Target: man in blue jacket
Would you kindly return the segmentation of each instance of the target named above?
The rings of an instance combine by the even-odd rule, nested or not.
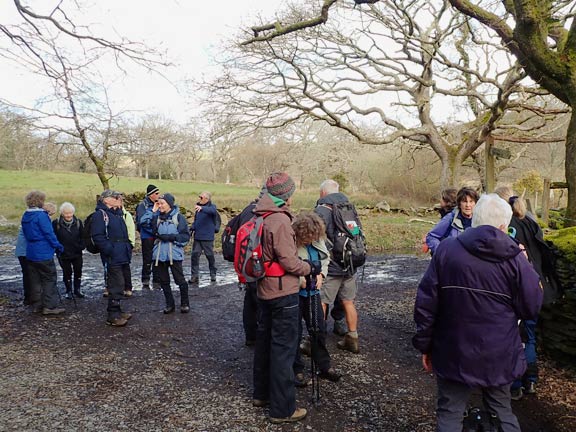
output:
[[[194,221],[191,228],[194,237],[191,255],[191,276],[190,283],[195,284],[199,283],[199,257],[203,251],[208,261],[211,281],[215,283],[217,269],[215,265],[215,259],[213,250],[217,215],[217,208],[211,201],[211,193],[207,191],[203,191],[199,196],[199,200],[196,204]]]
[[[518,319],[535,319],[540,309],[543,295],[538,276],[517,243],[506,234],[512,213],[509,205],[495,194],[483,195],[475,206],[471,228],[463,232],[460,236],[443,240],[438,246],[430,264],[419,285],[415,304],[414,317],[418,330],[412,343],[423,355],[422,360],[425,371],[436,373],[438,390],[437,405],[437,431],[462,431],[463,416],[469,396],[474,388],[480,388],[489,410],[498,416],[503,432],[520,432],[519,424],[511,409],[510,384],[523,374],[527,367],[518,327]]]
[[[107,272],[107,288],[109,292],[107,312],[107,324],[116,327],[124,326],[131,317],[131,314],[122,312],[120,304],[123,294],[125,285],[124,276],[124,267],[130,265],[132,248],[128,235],[127,228],[123,217],[121,196],[120,192],[107,189],[103,191],[97,204],[92,223],[91,230],[92,239],[100,251],[101,257]]]

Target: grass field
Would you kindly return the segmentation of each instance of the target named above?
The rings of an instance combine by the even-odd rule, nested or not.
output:
[[[24,203],[24,196],[31,190],[37,189],[47,193],[47,201],[52,201],[58,205],[67,200],[75,205],[79,217],[83,218],[93,211],[95,198],[102,188],[96,175],[92,174],[50,171],[20,171],[0,170],[0,187],[3,192],[3,199],[0,203],[0,215],[5,217],[10,222],[17,223],[26,207]],[[151,183],[159,187],[161,191],[173,193],[178,203],[188,208],[192,207],[196,201],[199,193],[205,190],[212,192],[214,201],[219,208],[226,207],[233,209],[241,209],[258,194],[260,188],[210,183],[199,183],[187,181],[161,180],[125,177],[118,179],[114,178],[110,182],[110,187],[125,193],[144,192],[147,185]],[[361,217],[371,253],[382,253],[399,251],[410,252],[418,250],[421,236],[431,229],[432,225],[420,222],[410,222],[411,218],[403,215],[390,215],[382,213],[370,213]],[[318,189],[299,191],[294,195],[293,211],[297,212],[303,209],[312,209],[318,197]],[[383,197],[366,195],[350,195],[351,200],[359,206],[378,203]],[[6,232],[15,231],[14,226],[1,229]],[[438,221],[432,217],[431,221]]]

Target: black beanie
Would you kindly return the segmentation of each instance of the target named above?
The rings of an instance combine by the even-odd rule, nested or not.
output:
[[[147,186],[146,195],[148,196],[159,191],[159,188],[154,185],[150,184]]]

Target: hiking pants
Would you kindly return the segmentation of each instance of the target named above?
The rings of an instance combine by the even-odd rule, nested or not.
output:
[[[124,276],[124,271],[123,266],[128,264],[116,265],[112,266],[108,265],[107,272],[107,288],[109,293],[107,311],[109,321],[120,317],[122,311],[121,310],[120,301],[123,297],[123,293],[125,285]]]
[[[245,291],[243,307],[243,324],[246,341],[256,341],[257,325],[258,302],[257,295],[257,282],[248,282],[245,287]]]
[[[19,263],[21,268],[23,285],[23,296],[24,304],[27,305],[31,303],[30,298],[31,289],[30,284],[30,278],[29,273],[28,262],[25,256],[18,256]]]
[[[53,309],[57,307],[59,303],[59,296],[57,288],[57,276],[56,267],[53,259],[37,262],[28,260],[28,268],[30,284],[30,301],[35,309]]]
[[[199,277],[199,257],[203,251],[208,261],[209,266],[210,276],[216,276],[215,258],[213,250],[214,242],[213,240],[194,240],[191,253],[191,277]]]
[[[437,432],[461,432],[463,428],[463,414],[467,407],[467,403],[471,394],[474,389],[465,384],[437,377],[438,394],[437,397]],[[481,389],[484,403],[489,412],[497,414],[501,424],[501,428],[502,432],[521,432],[518,421],[511,409],[510,384],[498,387],[489,387]]]
[[[160,280],[160,285],[163,291],[165,298],[167,308],[175,308],[175,302],[171,288],[170,277],[170,272],[171,270],[175,283],[179,286],[181,299],[180,300],[181,306],[189,306],[188,283],[185,278],[183,270],[183,261],[173,261],[172,266],[169,262],[159,261],[155,270]]]
[[[296,394],[293,367],[298,341],[298,320],[299,314],[298,293],[270,300],[259,300],[258,311],[258,327],[254,358],[253,378],[254,386],[253,399],[269,400],[270,404],[269,416],[276,418],[283,418],[291,416],[296,408]]]
[[[72,279],[74,279],[74,287],[80,287],[80,283],[82,275],[83,259],[81,255],[73,259],[60,258],[58,259],[63,275],[63,279],[67,292],[72,290]]]
[[[527,363],[527,369],[524,376],[514,381],[511,388],[515,390],[530,382],[537,383],[538,379],[537,353],[536,348],[537,343],[536,334],[537,320],[523,320],[520,325],[522,325],[525,336],[525,344],[524,351]]]
[[[158,282],[158,280],[154,273],[152,265],[153,261],[153,248],[155,240],[154,236],[149,238],[143,239],[141,240],[142,254],[142,270],[141,277],[142,283],[149,283],[152,275],[153,282]]]
[[[302,318],[305,321],[308,333],[310,337],[312,359],[317,366],[318,370],[324,372],[330,370],[330,356],[326,346],[326,323],[324,319],[322,306],[319,294],[311,297],[299,296],[299,336],[298,340],[302,341]],[[294,372],[297,373],[303,372],[305,368],[305,363],[297,347],[294,368]]]

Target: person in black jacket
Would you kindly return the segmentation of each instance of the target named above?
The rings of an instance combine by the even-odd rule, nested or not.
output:
[[[109,291],[107,313],[108,313],[107,324],[116,327],[124,326],[131,317],[130,313],[122,312],[120,301],[123,297],[125,282],[124,278],[125,272],[124,267],[130,265],[132,249],[122,211],[121,192],[106,189],[101,194],[92,218],[91,235],[94,242],[100,251],[101,257],[107,276],[107,287]]]
[[[82,252],[85,247],[82,238],[83,222],[75,216],[75,208],[70,202],[64,202],[60,207],[60,216],[52,222],[54,231],[58,240],[64,247],[64,251],[58,256],[58,260],[63,272],[63,280],[66,291],[65,297],[68,299],[75,297],[81,298],[85,297],[81,290],[81,282],[83,262]]]

